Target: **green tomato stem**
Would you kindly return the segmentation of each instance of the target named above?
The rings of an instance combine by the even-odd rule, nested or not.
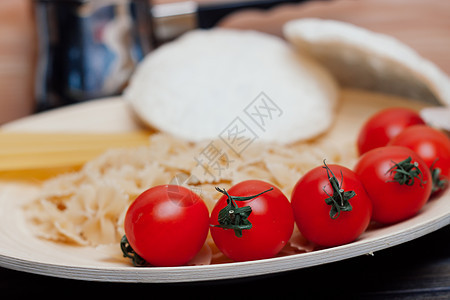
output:
[[[437,157],[436,160],[431,164],[430,169],[432,177],[432,193],[436,193],[437,192],[445,189],[448,184],[448,180],[447,180],[442,176],[441,175],[441,169],[434,166],[438,159]]]
[[[393,179],[386,182],[396,182],[401,185],[406,184],[404,185],[410,186],[414,185],[416,178],[420,181],[421,185],[424,184],[422,171],[420,169],[417,162],[412,162],[412,158],[408,156],[408,158],[398,163],[394,162],[392,163],[394,164],[386,173],[394,174]]]
[[[216,186],[217,191],[227,196],[227,205],[219,211],[218,218],[218,225],[210,225],[213,227],[219,227],[225,229],[232,229],[237,237],[242,237],[242,230],[248,230],[252,228],[252,223],[248,219],[252,211],[251,206],[238,207],[236,201],[245,201],[253,199],[269,191],[273,190],[273,186],[269,189],[255,195],[242,197],[238,196],[233,196],[229,195],[227,191]]]
[[[342,211],[351,211],[352,207],[349,201],[352,198],[357,194],[353,191],[345,191],[342,189],[343,177],[342,170],[341,173],[341,181],[339,182],[333,173],[324,160],[323,162],[324,164],[323,168],[326,169],[328,178],[333,191],[332,196],[325,191],[325,187],[323,190],[329,197],[325,200],[326,204],[331,206],[330,210],[329,215],[331,219],[335,219],[339,217]]]
[[[121,240],[120,242],[120,246],[124,257],[130,258],[131,259],[134,266],[138,267],[147,265],[147,262],[134,251],[128,241],[126,235],[124,235]]]

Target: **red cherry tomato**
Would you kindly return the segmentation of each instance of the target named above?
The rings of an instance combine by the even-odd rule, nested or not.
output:
[[[433,177],[433,193],[437,194],[443,191],[447,187],[448,181],[450,178],[450,138],[444,133],[431,127],[424,125],[416,125],[407,128],[394,138],[391,140],[390,145],[403,146],[411,149],[419,155],[430,169]]]
[[[175,266],[184,265],[196,255],[204,244],[209,230],[209,212],[203,200],[196,194],[187,188],[175,185],[161,185],[150,188],[136,198],[127,211],[124,224],[125,236],[129,245],[137,255],[151,265],[156,266]]]
[[[299,230],[306,239],[319,245],[326,246],[335,246],[345,244],[354,241],[359,235],[365,231],[370,222],[372,210],[372,204],[365,191],[362,184],[353,171],[345,167],[337,165],[331,165],[327,166],[324,162],[324,166],[320,166],[312,169],[301,177],[295,186],[292,193],[291,202],[294,213],[295,221]]]
[[[404,147],[396,146],[386,146],[371,150],[360,157],[355,167],[355,172],[359,177],[363,184],[373,204],[373,210],[372,219],[377,222],[386,224],[398,222],[413,216],[420,210],[430,197],[432,186],[431,174],[425,162],[412,150]]]
[[[397,135],[404,129],[409,126],[419,124],[426,124],[416,111],[406,108],[388,108],[380,111],[369,118],[360,130],[357,141],[357,145],[360,155],[372,149],[379,147],[386,146],[391,139]]]
[[[286,244],[292,235],[294,224],[292,209],[289,201],[285,195],[275,186],[266,182],[258,180],[247,180],[234,185],[227,191],[218,189],[224,194],[218,201],[213,209],[210,219],[211,226],[210,230],[212,238],[219,250],[229,258],[235,261],[244,261],[268,258],[275,256]]]

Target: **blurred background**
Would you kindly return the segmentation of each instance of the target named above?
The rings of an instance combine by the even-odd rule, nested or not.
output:
[[[83,5],[79,3],[91,3],[95,10],[105,2],[96,0],[85,1],[77,0],[1,0],[0,5],[0,125],[13,120],[29,115],[38,111],[65,104],[57,99],[50,100],[50,104],[36,103],[46,101],[38,98],[55,98],[51,91],[41,91],[47,79],[43,74],[50,71],[52,60],[58,69],[53,71],[52,76],[58,80],[63,76],[68,76],[67,70],[63,70],[57,65],[68,64],[61,56],[61,51],[73,51],[69,48],[61,49],[60,45],[49,50],[47,57],[39,56],[39,40],[38,36],[43,37],[46,31],[48,35],[46,43],[51,43],[55,38],[61,40],[57,43],[76,43],[80,46],[87,43],[87,39],[96,38],[98,34],[107,36],[105,32],[94,32],[92,37],[79,37],[81,31],[85,32],[85,27],[91,26],[93,30],[106,31],[103,22],[114,13],[114,19],[119,19],[120,12],[103,11],[97,14],[98,21],[80,21],[82,17],[77,15],[78,20],[70,20],[74,22],[73,30],[68,30],[66,25],[70,22],[66,19],[74,16],[61,9],[56,11],[55,7],[69,7],[70,11],[76,7],[80,11],[87,10],[79,14],[89,14],[89,5]],[[92,64],[100,62],[99,56],[114,55],[109,51],[105,51],[104,44],[91,42],[90,51],[95,52],[90,60]],[[82,76],[91,78],[81,78],[87,80],[82,84],[93,86],[98,77],[102,76],[100,68],[106,68],[107,66],[94,66]],[[110,93],[92,93],[84,96],[72,95],[75,100],[71,99],[67,103],[75,102],[80,99],[119,94],[117,90],[110,89]],[[187,1],[175,0],[139,0],[135,3],[147,1],[152,5],[167,4]],[[234,0],[217,1],[213,0],[197,0],[196,3],[203,4],[231,3],[240,1]],[[89,61],[86,57],[73,61],[72,66],[63,66],[66,67],[80,68],[79,63]],[[143,12],[140,8],[130,14],[135,22],[135,14]],[[268,0],[258,1],[250,0],[244,2],[281,2]],[[119,88],[123,88],[123,82],[111,83]],[[39,66],[38,60],[42,61],[46,60],[46,66]],[[141,59],[148,49],[136,55]],[[124,26],[116,25],[117,31],[123,30]],[[55,12],[60,15],[61,21],[55,16]],[[68,84],[61,80],[60,85]],[[108,38],[117,38],[110,34]],[[36,2],[41,6],[38,10]],[[60,88],[68,90],[67,86]],[[110,62],[105,60],[104,65]],[[48,28],[52,28],[50,34]],[[118,1],[108,1],[113,3]]]
[[[270,10],[249,9],[238,11],[222,19],[218,26],[237,28],[246,28],[255,29],[277,35],[281,35],[281,26],[288,20],[301,17],[319,17],[346,21],[379,32],[390,34],[413,48],[423,56],[437,64],[442,69],[450,75],[450,59],[448,54],[450,49],[450,1],[436,0],[425,1],[421,0],[314,0],[280,5]],[[34,0],[1,0],[0,5],[0,125],[36,112],[36,101],[35,76],[37,67],[38,43],[36,21],[34,10]],[[236,0],[196,0],[201,4],[225,2],[240,2]],[[165,4],[182,0],[153,0],[152,5]]]
[[[34,29],[34,21],[32,11],[32,2],[28,0],[5,0],[0,2],[0,124],[30,114],[34,110],[33,95],[34,67],[36,50],[35,45],[36,41]]]

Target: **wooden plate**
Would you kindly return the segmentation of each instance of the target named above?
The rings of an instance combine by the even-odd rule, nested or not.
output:
[[[0,187],[0,266],[21,271],[58,277],[94,281],[123,282],[188,282],[235,278],[274,273],[309,267],[373,253],[417,238],[450,224],[450,190],[439,198],[428,202],[418,215],[408,220],[392,225],[368,230],[355,242],[345,245],[311,252],[256,261],[197,266],[135,268],[118,256],[119,251],[112,251],[107,247],[82,247],[55,243],[40,239],[34,236],[24,217],[22,205],[32,200],[38,190],[36,186],[12,182],[1,182]],[[36,115],[3,126],[2,130],[17,131],[30,130],[39,131],[118,132],[138,130],[140,126],[122,98],[101,99]],[[348,141],[355,140],[358,129],[367,117],[380,109],[390,106],[405,106],[421,109],[425,105],[396,97],[354,90],[343,90],[335,124],[330,133],[331,138],[339,138]]]

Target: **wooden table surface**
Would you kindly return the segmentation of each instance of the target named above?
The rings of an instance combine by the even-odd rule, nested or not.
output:
[[[116,284],[78,281],[41,276],[0,268],[0,289],[18,294],[32,292],[36,295],[45,294],[60,288],[66,293],[87,295],[92,291],[118,292],[125,290],[131,298],[139,292],[152,297],[159,291],[165,292],[166,296],[177,293],[207,295],[209,299],[225,293],[235,296],[238,291],[241,297],[251,296],[255,291],[308,299],[326,299],[337,294],[352,299],[450,299],[450,225],[410,242],[376,253],[372,256],[365,256],[317,267],[268,276],[244,279],[191,284]],[[331,1],[314,1],[302,4],[285,6],[268,12],[248,11],[237,13],[223,20],[221,26],[237,28],[253,28],[280,35],[283,22],[300,17],[319,17],[346,21],[379,32],[390,34],[410,46],[450,74],[450,0],[335,0]],[[1,0],[0,5],[0,124],[29,115],[34,111],[33,92],[34,60],[36,48],[31,0]]]

